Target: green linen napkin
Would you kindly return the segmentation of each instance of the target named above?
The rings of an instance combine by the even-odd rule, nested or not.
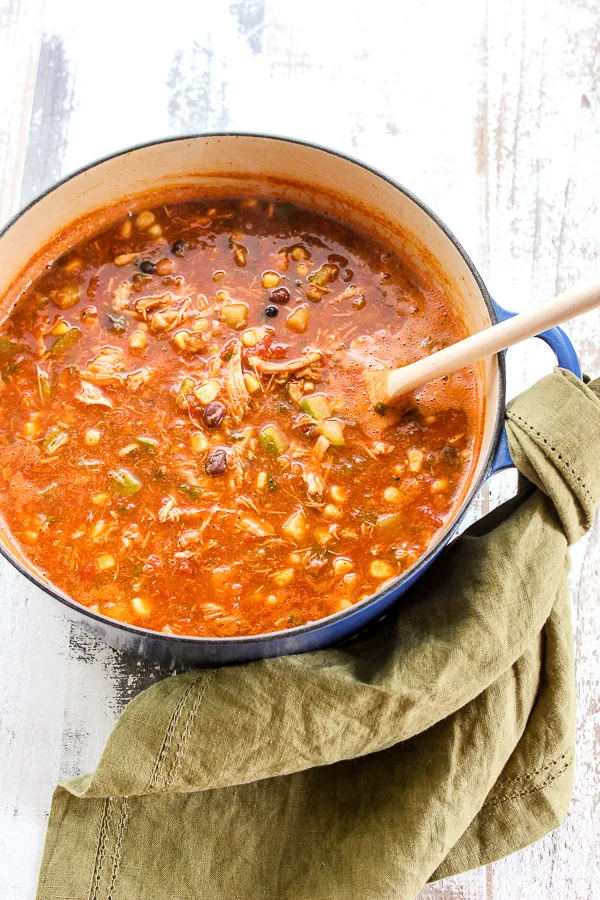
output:
[[[425,883],[490,862],[529,844],[559,824],[567,809],[572,783],[575,687],[567,577],[570,545],[589,528],[600,493],[600,381],[588,386],[559,368],[508,405],[507,426],[512,458],[528,481],[518,497],[486,517],[459,538],[384,620],[342,647],[309,654],[171,677],[138,696],[126,709],[110,737],[95,774],[60,784],[53,797],[37,900],[398,900],[415,897]]]

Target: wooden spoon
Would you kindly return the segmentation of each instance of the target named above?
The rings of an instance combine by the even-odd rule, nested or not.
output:
[[[600,282],[581,284],[561,294],[553,300],[534,309],[514,316],[415,362],[397,369],[389,370],[368,369],[363,373],[364,382],[371,402],[376,409],[396,404],[404,395],[429,382],[490,356],[574,317],[600,306]]]

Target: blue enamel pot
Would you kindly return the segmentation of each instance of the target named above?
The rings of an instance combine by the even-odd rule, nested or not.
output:
[[[444,223],[411,192],[382,173],[350,157],[310,143],[259,134],[199,134],[140,145],[100,160],[65,178],[21,211],[0,233],[0,313],[5,316],[17,296],[47,263],[89,232],[106,226],[113,217],[133,208],[143,208],[148,195],[180,189],[190,195],[256,191],[304,202],[376,234],[379,239],[411,257],[415,266],[425,266],[448,294],[470,331],[478,331],[513,314],[494,303],[468,255]],[[306,625],[266,635],[212,639],[169,635],[121,623],[85,608],[61,592],[29,564],[5,527],[0,529],[0,551],[27,578],[61,604],[68,615],[84,623],[112,646],[180,665],[215,666],[316,650],[345,640],[385,613],[430,567],[454,536],[478,491],[491,475],[511,465],[504,428],[505,386],[504,354],[480,364],[477,374],[485,404],[482,442],[472,478],[451,521],[428,552],[400,577],[369,598],[342,612]],[[580,367],[573,347],[563,330],[556,328],[539,335],[554,351],[558,364],[580,376]]]

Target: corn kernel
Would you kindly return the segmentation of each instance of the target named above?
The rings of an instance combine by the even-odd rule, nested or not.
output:
[[[339,507],[332,504],[327,504],[324,509],[324,515],[330,518],[342,518],[343,514],[342,510]]]
[[[145,230],[149,228],[155,222],[156,218],[152,212],[148,210],[144,210],[138,214],[135,220],[136,227],[140,230]]]
[[[241,336],[242,344],[246,347],[250,347],[254,346],[263,338],[266,333],[264,329],[256,328],[250,328],[243,332]]]
[[[92,496],[92,503],[97,506],[105,504],[110,499],[110,495],[104,492],[103,493],[99,493]]]
[[[129,253],[125,254],[121,254],[115,257],[113,261],[115,266],[119,267],[123,267],[134,261],[137,255],[136,253]]]
[[[176,332],[173,336],[172,341],[175,347],[183,352],[187,347],[189,339],[189,334],[186,330],[181,330]]]
[[[147,234],[152,237],[155,238],[161,237],[163,232],[162,227],[158,224],[152,224],[147,230]]]
[[[191,433],[190,440],[190,444],[194,453],[201,454],[207,450],[209,446],[209,442],[205,435],[199,431]]]
[[[268,477],[267,472],[262,471],[258,473],[256,480],[256,486],[257,490],[263,490],[266,488],[268,481]]]
[[[129,342],[129,348],[133,351],[142,351],[146,349],[148,344],[148,339],[144,330],[136,329],[131,335]]]
[[[262,286],[267,289],[272,289],[277,287],[280,283],[280,275],[273,271],[264,271],[262,278]]]
[[[222,270],[218,270],[213,273],[213,281],[217,282],[223,280],[226,276],[226,271]]]
[[[266,602],[270,605],[276,605],[278,601],[278,599],[276,595],[271,594],[267,597]]]
[[[214,401],[221,389],[220,383],[214,380],[213,380],[202,383],[194,392],[194,393],[199,402],[205,406]]]
[[[60,321],[55,324],[51,330],[51,334],[55,336],[60,336],[65,334],[71,329],[67,322],[63,321]]]
[[[109,553],[102,553],[97,557],[96,561],[96,565],[99,571],[106,571],[116,566],[116,561],[113,555]]]
[[[352,571],[354,567],[352,562],[350,559],[343,557],[336,557],[333,561],[333,568],[336,575],[344,575]]]
[[[425,423],[429,425],[433,424],[436,420],[436,416],[434,415],[430,415],[425,418]]]
[[[297,272],[299,276],[303,277],[307,275],[309,271],[309,266],[305,263],[299,263],[296,268]]]
[[[209,323],[207,319],[202,318],[195,320],[192,326],[192,330],[195,332],[203,332],[207,331],[209,327]]]
[[[439,478],[434,481],[431,487],[431,493],[437,493],[445,491],[448,487],[448,478]]]
[[[347,609],[353,606],[353,602],[346,598],[344,598],[339,601],[338,607],[340,611]]]
[[[401,493],[399,489],[395,487],[387,487],[384,491],[383,495],[386,502],[391,503],[398,503],[401,498]]]
[[[23,425],[22,433],[24,438],[30,440],[34,440],[39,434],[40,430],[40,426],[39,422],[35,421],[28,421]]]
[[[299,244],[291,248],[290,255],[294,261],[308,260],[312,257],[310,253],[303,245]]]
[[[131,237],[132,232],[132,228],[133,228],[131,219],[126,219],[121,225],[119,230],[122,238],[127,239]]]
[[[26,530],[23,535],[27,541],[32,543],[36,541],[38,537],[38,532],[36,532],[32,530]]]
[[[107,526],[103,519],[99,519],[89,530],[89,537],[94,540],[101,536],[106,530]]]
[[[275,573],[272,577],[276,584],[281,587],[284,587],[291,583],[295,576],[295,572],[293,568],[288,568]]]
[[[288,558],[291,564],[297,566],[302,564],[303,560],[303,555],[297,551],[294,551],[290,553]]]
[[[86,432],[85,437],[85,441],[86,445],[91,446],[95,446],[99,443],[101,436],[101,432],[97,429],[90,428]]]
[[[133,609],[138,615],[143,616],[147,616],[151,613],[152,609],[150,603],[146,600],[140,597],[134,597],[131,601],[131,605]]]
[[[383,580],[391,577],[393,573],[393,569],[391,565],[383,560],[379,559],[376,559],[371,562],[370,569],[371,575],[378,580]]]
[[[335,503],[343,503],[347,500],[349,495],[346,489],[338,485],[332,485],[330,488],[330,494]]]

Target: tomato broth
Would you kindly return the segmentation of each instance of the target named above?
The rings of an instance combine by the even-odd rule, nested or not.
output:
[[[431,546],[457,510],[473,470],[480,442],[482,403],[474,371],[464,370],[419,390],[401,410],[371,409],[361,380],[365,367],[407,364],[468,334],[449,298],[400,254],[341,222],[292,203],[253,197],[215,198],[166,204],[131,213],[56,259],[19,299],[0,332],[0,512],[27,559],[49,580],[81,604],[113,618],[167,633],[223,637],[264,633],[304,624],[353,606],[408,569]]]

